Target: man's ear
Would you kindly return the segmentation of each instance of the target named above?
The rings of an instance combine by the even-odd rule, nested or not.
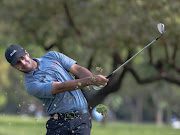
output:
[[[30,56],[28,52],[25,50],[26,55],[29,56]]]

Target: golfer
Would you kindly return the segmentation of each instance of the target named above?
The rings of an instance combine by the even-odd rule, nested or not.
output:
[[[26,89],[28,93],[41,100],[46,107],[46,112],[50,117],[46,124],[47,131],[46,135],[69,135],[73,134],[84,135],[90,135],[91,127],[92,126],[91,121],[91,117],[88,110],[88,105],[86,100],[81,90],[84,86],[94,85],[98,86],[103,85],[107,85],[108,79],[101,75],[93,75],[90,71],[83,67],[78,65],[77,62],[63,54],[58,52],[52,51],[49,52],[40,58],[32,59],[27,51],[22,48],[21,46],[17,45],[12,45],[7,48],[5,53],[5,57],[12,67],[22,72],[24,72]],[[80,79],[74,79],[70,73],[79,78]]]

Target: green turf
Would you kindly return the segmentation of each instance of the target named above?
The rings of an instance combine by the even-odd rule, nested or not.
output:
[[[118,122],[108,123],[105,125],[98,123],[93,121],[93,126],[92,130],[91,135],[180,135],[180,130],[174,129],[168,126],[159,126],[147,124],[138,124],[126,123],[122,123]],[[38,119],[31,117],[10,116],[2,116],[1,114],[0,119],[0,135],[45,135],[46,132],[45,125],[47,118],[42,119]]]

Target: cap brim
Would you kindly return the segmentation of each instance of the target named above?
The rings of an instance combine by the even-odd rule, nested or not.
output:
[[[15,66],[16,65],[19,58],[26,55],[25,51],[23,50],[19,52],[18,52],[14,58],[13,59],[11,63],[11,64]]]

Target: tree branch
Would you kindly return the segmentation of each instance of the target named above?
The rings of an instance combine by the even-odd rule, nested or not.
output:
[[[172,63],[173,67],[177,68],[176,67],[176,65],[175,61],[177,54],[178,48],[178,44],[175,44],[174,47],[172,58]],[[180,70],[179,69],[179,71],[180,71]]]
[[[152,51],[152,47],[149,47],[148,50],[149,59],[149,63],[152,64],[153,62]]]
[[[179,85],[180,85],[180,78],[175,76],[176,75],[171,74],[167,72],[163,72],[160,74],[155,75],[157,76],[153,76],[148,78],[142,79],[137,73],[134,69],[128,66],[126,66],[126,69],[131,72],[131,73],[139,84],[145,84],[154,82],[158,80],[165,80],[172,83]]]
[[[76,27],[74,22],[69,11],[69,9],[65,1],[64,0],[63,4],[67,18],[68,18],[68,21],[70,25],[75,31],[80,37],[81,35],[81,34],[80,30]]]
[[[180,86],[180,78],[172,74],[168,73],[167,73],[163,75],[163,79],[169,82],[176,84]]]
[[[155,82],[156,81],[162,79],[161,75],[159,74],[155,76],[144,79],[140,78],[140,77],[134,69],[128,66],[126,66],[127,70],[131,72],[131,73],[139,84],[143,84]]]
[[[172,58],[173,62],[173,65],[175,65],[175,60],[177,53],[178,48],[178,44],[175,44],[174,47]]]
[[[92,54],[89,60],[87,68],[89,70],[91,70],[93,61],[94,59],[94,55]]]
[[[164,45],[166,58],[166,61],[169,62],[169,55],[167,42],[166,42],[163,40],[162,40]]]

